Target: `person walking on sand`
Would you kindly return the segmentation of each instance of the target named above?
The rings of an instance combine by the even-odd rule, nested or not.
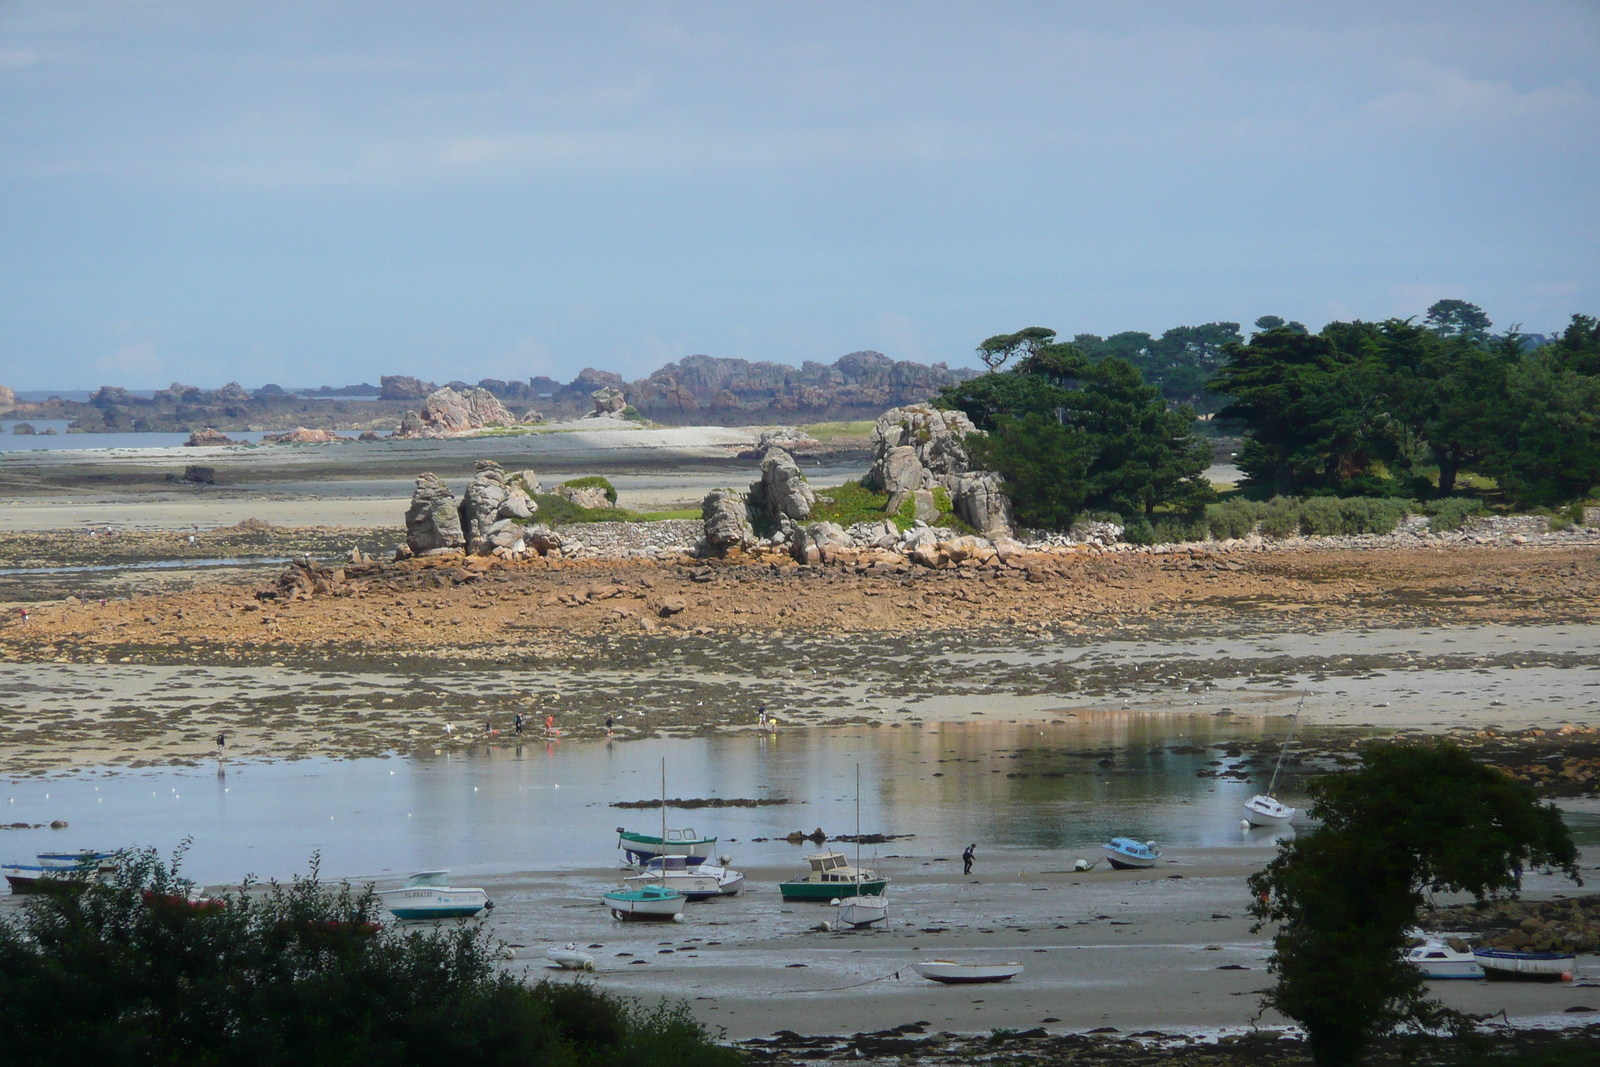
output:
[[[964,866],[963,875],[971,875],[975,856],[975,842],[967,846],[962,855],[963,864]]]
[[[767,726],[767,714],[765,705],[758,707],[758,731],[765,731]]]
[[[547,738],[552,737],[559,736],[559,732],[556,728],[553,714],[546,716],[545,725],[545,734]]]
[[[608,740],[614,739],[614,721],[612,717],[608,716],[606,720],[606,735]]]
[[[216,736],[215,740],[217,748],[217,755],[219,759],[224,758],[226,741],[225,733],[219,732]]]
[[[524,731],[524,716],[519,712],[514,715],[514,720],[513,725],[515,735],[521,735]]]

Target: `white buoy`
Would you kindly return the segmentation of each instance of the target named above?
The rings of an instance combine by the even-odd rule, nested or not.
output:
[[[672,916],[673,921],[677,923],[681,923],[685,921],[685,917],[681,912]]]
[[[1252,827],[1248,819],[1241,819],[1241,830],[1247,831]]]

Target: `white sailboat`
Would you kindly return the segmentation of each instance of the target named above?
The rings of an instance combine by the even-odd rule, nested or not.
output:
[[[1291,719],[1290,733],[1280,751],[1267,793],[1254,795],[1243,807],[1246,825],[1250,828],[1282,827],[1290,825],[1298,813],[1298,809],[1284,804],[1274,796],[1276,785],[1286,754],[1292,743],[1295,726],[1306,697],[1303,693],[1300,703]]]
[[[603,903],[613,917],[620,921],[683,921],[683,909],[689,898],[665,882],[666,868],[662,867],[657,877],[644,876],[644,884],[630,885],[635,879],[627,879],[614,890],[603,894]],[[665,762],[664,757],[661,762],[662,794],[662,838],[666,839],[666,802]],[[663,859],[676,858],[682,861],[681,857],[659,857]]]
[[[888,904],[885,885],[876,894],[860,895],[834,899],[831,903],[838,908],[838,921],[854,928],[863,928],[886,920]],[[856,767],[856,870],[861,870],[860,768],[858,763]]]

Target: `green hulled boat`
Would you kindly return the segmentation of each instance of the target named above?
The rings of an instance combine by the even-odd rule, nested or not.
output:
[[[879,877],[870,869],[851,866],[843,853],[829,851],[807,857],[811,868],[805,876],[779,883],[782,900],[789,902],[828,902],[834,899],[858,896],[875,896],[883,893],[888,880]]]

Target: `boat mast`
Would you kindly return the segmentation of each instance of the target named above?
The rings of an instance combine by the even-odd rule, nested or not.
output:
[[[667,871],[666,856],[666,843],[667,837],[665,759],[663,755],[661,759],[661,843],[659,856],[660,860],[659,877],[664,886]]]
[[[856,765],[856,866],[855,879],[858,885],[862,882],[863,878],[860,865],[861,835],[860,804],[860,766],[858,761]]]
[[[1274,772],[1269,784],[1268,796],[1274,796],[1276,785],[1285,755],[1292,744],[1294,732],[1298,717],[1303,707],[1307,693],[1303,691],[1302,696],[1295,713],[1291,716],[1291,725],[1289,734],[1284,744],[1281,748]]]

